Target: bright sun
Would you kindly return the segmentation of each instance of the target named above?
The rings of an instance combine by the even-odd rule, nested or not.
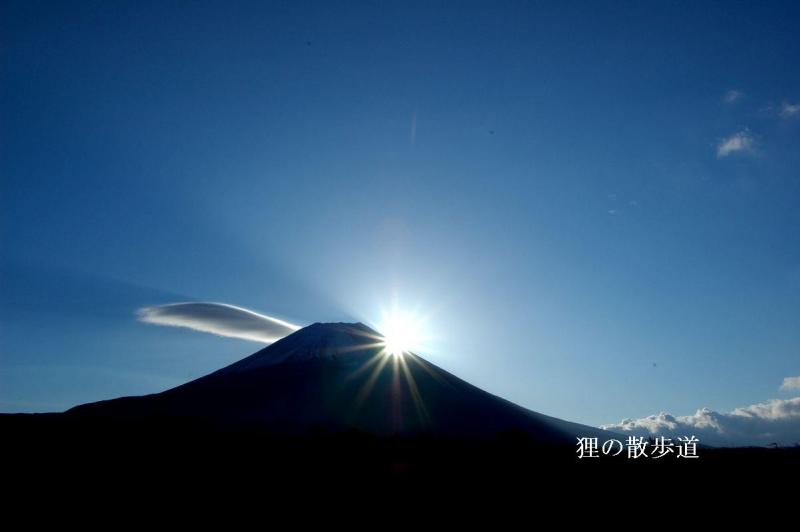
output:
[[[394,356],[400,356],[404,354],[420,347],[421,339],[421,333],[420,320],[411,314],[396,311],[384,317],[383,323],[380,327],[384,340],[384,348],[387,354]]]

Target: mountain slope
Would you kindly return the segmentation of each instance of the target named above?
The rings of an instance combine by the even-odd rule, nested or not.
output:
[[[607,431],[567,422],[528,410],[477,388],[413,354],[395,357],[383,354],[379,334],[362,324],[325,324],[317,323],[300,330],[248,357],[199,379],[158,394],[124,398],[78,406],[66,412],[70,416],[88,418],[99,416],[117,419],[190,419],[225,428],[255,428],[275,433],[304,433],[316,429],[339,431],[351,429],[381,435],[399,434],[406,435],[430,434],[440,436],[493,437],[509,431],[524,433],[543,443],[574,444],[577,436],[608,436]]]

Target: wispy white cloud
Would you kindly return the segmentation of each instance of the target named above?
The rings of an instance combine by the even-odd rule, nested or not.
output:
[[[138,319],[142,322],[159,325],[190,328],[194,330],[261,343],[271,343],[299,329],[299,327],[281,320],[228,304],[200,302],[187,302],[141,308],[137,312]]]
[[[800,389],[800,376],[793,377],[788,377],[784,378],[782,385],[780,386],[780,390],[786,391],[791,390]]]
[[[723,96],[722,101],[727,104],[731,104],[735,103],[743,98],[744,94],[742,91],[733,89],[726,92]]]
[[[698,410],[694,415],[682,416],[673,416],[664,412],[638,419],[626,419],[617,424],[602,425],[604,429],[641,436],[663,436],[675,438],[681,436],[696,435],[702,443],[714,446],[768,445],[775,442],[781,445],[794,445],[800,442],[800,397],[783,400],[777,399],[736,409],[728,413],[721,413],[705,408]]]
[[[779,114],[782,118],[789,118],[796,117],[800,116],[800,103],[796,104],[792,104],[787,102],[784,102],[781,107]]]
[[[753,138],[749,131],[745,129],[738,132],[720,141],[717,146],[717,157],[722,158],[737,152],[749,153],[753,151],[755,143]]]

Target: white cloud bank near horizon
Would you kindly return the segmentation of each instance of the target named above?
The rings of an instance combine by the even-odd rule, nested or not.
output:
[[[722,413],[706,408],[699,409],[694,415],[682,416],[673,416],[664,412],[638,419],[626,419],[617,424],[602,425],[601,428],[621,433],[625,435],[678,437],[694,435],[698,437],[701,443],[716,446],[763,446],[775,443],[782,446],[791,446],[800,443],[800,396],[789,399],[775,399],[745,407],[737,408],[728,413]]]
[[[182,327],[226,337],[235,338],[260,343],[272,343],[298,330],[300,327],[278,319],[228,304],[204,302],[186,302],[140,308],[137,312],[138,319],[145,323],[176,327]]]

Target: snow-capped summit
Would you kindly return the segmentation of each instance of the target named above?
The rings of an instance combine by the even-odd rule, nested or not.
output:
[[[382,335],[362,323],[321,323],[317,322],[301,329],[283,338],[263,349],[231,365],[219,370],[211,375],[223,375],[256,369],[283,363],[304,362],[317,359],[331,360],[346,364],[353,364],[363,361],[364,357],[374,356],[381,348]]]

